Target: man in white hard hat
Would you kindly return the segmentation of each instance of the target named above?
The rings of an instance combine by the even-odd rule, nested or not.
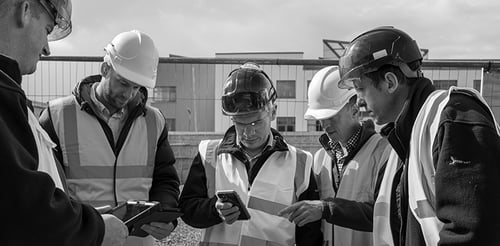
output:
[[[271,122],[275,119],[277,107],[275,102],[277,94],[271,80],[260,67],[252,63],[246,63],[229,74],[223,90],[222,103],[223,114],[230,116],[235,125],[228,129],[222,139],[200,141],[199,151],[193,162],[180,199],[180,206],[184,213],[183,220],[193,227],[204,228],[200,245],[240,245],[244,246],[263,245],[320,245],[322,241],[319,221],[297,226],[277,214],[280,209],[290,205],[292,201],[318,199],[317,187],[312,172],[312,154],[286,143],[281,135],[271,127]],[[248,208],[250,220],[239,220],[240,210],[236,204],[218,198],[215,193],[221,190],[233,190],[241,197],[242,205]]]
[[[50,101],[48,107],[42,114],[40,118],[41,125],[46,129],[53,141],[57,143],[56,156],[63,165],[67,179],[70,193],[79,199],[96,207],[109,205],[115,206],[128,200],[140,200],[159,201],[163,207],[176,208],[179,191],[179,179],[174,166],[175,158],[168,140],[166,120],[159,110],[146,104],[147,96],[147,88],[155,88],[156,78],[159,55],[153,41],[149,36],[137,30],[119,33],[105,49],[104,61],[101,65],[101,74],[87,77],[77,84],[72,95]],[[178,221],[167,223],[153,222],[140,227],[151,236],[142,238],[131,236],[127,239],[127,245],[154,245],[153,237],[160,240],[169,235]]]
[[[375,132],[372,120],[360,121],[360,113],[355,90],[338,89],[339,75],[338,67],[332,66],[321,69],[315,74],[308,89],[308,108],[305,114],[306,119],[319,120],[325,132],[319,140],[323,147],[314,154],[314,172],[317,176],[321,200],[313,201],[300,201],[279,212],[284,215],[288,214],[290,220],[299,225],[323,219],[323,228],[324,239],[330,245],[372,245],[373,213],[373,208],[378,189],[379,176],[383,174],[383,168],[386,162],[390,149],[386,140]]]

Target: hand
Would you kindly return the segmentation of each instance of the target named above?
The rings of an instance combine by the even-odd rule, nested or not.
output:
[[[230,225],[230,224],[234,223],[238,219],[240,212],[238,207],[237,206],[233,206],[231,203],[227,203],[223,202],[219,199],[218,199],[215,205],[215,207],[220,217],[225,223]]]
[[[151,224],[145,224],[141,226],[142,231],[143,230],[158,240],[161,240],[169,236],[174,229],[174,227],[173,223],[153,222],[149,223]]]
[[[314,201],[302,201],[295,203],[279,212],[278,215],[281,216],[288,214],[288,218],[290,222],[294,222],[297,226],[301,227],[308,223],[316,221],[322,219],[323,207],[323,201],[316,200]]]
[[[104,239],[102,245],[105,246],[120,246],[124,244],[128,235],[128,229],[122,221],[116,217],[110,214],[101,214],[104,221],[105,229]]]

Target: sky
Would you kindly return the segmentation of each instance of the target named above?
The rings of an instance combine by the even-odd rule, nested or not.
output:
[[[421,48],[429,49],[429,59],[500,59],[500,32],[497,27],[500,23],[500,0],[354,0],[348,1],[326,0],[147,0],[73,0],[73,31],[67,38],[50,44],[52,56],[100,56],[104,54],[103,48],[120,32],[138,29],[150,35],[156,43],[161,57],[167,57],[171,54],[192,57],[214,57],[216,53],[253,52],[304,52],[304,58],[313,59],[323,56],[323,39],[328,39],[349,41],[363,32],[379,26],[394,26],[405,31],[413,37]]]

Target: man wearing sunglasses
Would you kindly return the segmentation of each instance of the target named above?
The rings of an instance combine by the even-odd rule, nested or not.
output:
[[[229,74],[223,89],[222,104],[222,112],[231,118],[234,125],[227,130],[222,140],[203,140],[199,146],[199,152],[194,160],[180,198],[180,206],[184,213],[183,220],[192,227],[203,228],[202,243],[210,244],[241,245],[321,245],[322,239],[319,221],[299,226],[278,215],[279,211],[298,200],[319,200],[316,183],[312,175],[312,154],[287,144],[279,133],[271,127],[271,123],[276,117],[276,91],[270,79],[258,65],[251,63],[246,63]],[[239,220],[240,212],[236,204],[225,202],[215,196],[216,191],[231,190],[237,193],[250,214],[250,220]]]
[[[2,144],[0,151],[0,160],[3,169],[0,173],[3,200],[0,204],[1,218],[4,228],[0,233],[0,244],[5,245],[102,245],[117,245],[127,236],[127,230],[124,224],[114,216],[108,215],[102,216],[92,207],[73,200],[66,194],[67,190],[63,174],[59,171],[51,149],[54,145],[40,125],[29,107],[30,103],[21,87],[22,76],[35,72],[37,63],[40,57],[50,55],[48,41],[58,40],[67,36],[71,31],[71,0],[0,0],[0,138]]]

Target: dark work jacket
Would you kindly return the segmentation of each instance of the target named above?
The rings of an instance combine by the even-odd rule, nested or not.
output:
[[[180,197],[179,204],[184,214],[181,218],[189,225],[198,228],[207,228],[222,222],[215,207],[217,197],[209,198],[206,183],[207,179],[205,174],[205,170],[201,160],[199,152],[194,159]],[[250,184],[252,184],[260,169],[269,156],[276,151],[288,151],[288,147],[283,138],[278,132],[272,129],[272,133],[275,143],[273,147],[264,151],[258,159],[250,171],[250,164],[245,155],[240,149],[237,144],[235,127],[231,126],[227,131],[217,150],[217,154],[222,153],[229,153],[245,164],[248,174]],[[319,220],[300,227],[296,226],[295,237],[296,245],[321,245],[323,240],[321,229],[321,221]],[[319,200],[319,195],[313,173],[311,173],[309,188],[300,195],[299,200]]]
[[[57,189],[51,177],[47,173],[36,171],[39,165],[36,143],[28,121],[27,108],[28,101],[24,92],[21,88],[21,76],[17,62],[0,54],[0,139],[1,143],[0,152],[0,162],[2,166],[0,177],[3,201],[0,203],[1,219],[4,229],[0,230],[0,245],[101,245],[104,234],[104,223],[98,212],[90,206],[81,204],[69,198],[64,191]]]
[[[440,240],[439,245],[500,245],[500,193],[498,189],[500,185],[500,139],[497,134],[493,120],[489,115],[488,110],[476,99],[464,92],[460,92],[451,94],[449,102],[445,106],[439,120],[438,131],[432,147],[433,153],[433,163],[436,170],[435,180],[436,196],[435,209],[438,217],[444,224],[440,234]],[[431,81],[425,78],[420,78],[412,84],[407,100],[401,113],[396,122],[388,125],[382,130],[399,156],[400,162],[393,185],[391,207],[398,208],[391,211],[391,226],[396,245],[425,245],[420,226],[409,209],[408,200],[408,179],[407,166],[411,131],[418,112],[427,98],[434,90]]]
[[[151,188],[149,192],[149,200],[161,202],[162,206],[166,208],[174,208],[178,206],[179,184],[179,179],[174,165],[175,161],[174,155],[168,140],[168,132],[167,127],[166,123],[158,141],[153,175]],[[95,111],[98,110],[90,98],[90,91],[93,84],[101,81],[101,75],[94,75],[86,78],[76,85],[73,94],[82,109],[87,113],[95,118],[99,122],[105,133],[109,143],[116,155],[118,155],[128,135],[133,122],[139,117],[143,117],[148,113],[145,106],[147,98],[147,90],[142,86],[134,98],[127,104],[128,110],[127,118],[121,131],[116,144],[115,143],[112,131],[105,121],[96,115]],[[45,110],[40,117],[40,123],[44,129],[48,132],[52,140],[57,144],[56,151],[56,156],[61,163],[64,163],[59,139],[55,132],[49,110]],[[177,221],[174,221],[175,226]]]
[[[359,202],[336,197],[335,198],[327,199],[324,205],[323,214],[322,218],[331,223],[340,226],[356,230],[371,232],[373,231],[373,212],[374,204],[367,202]],[[364,145],[372,135],[376,134],[373,121],[369,120],[362,122],[362,126],[360,138],[353,151],[349,153],[344,162],[345,167],[349,163]],[[374,198],[376,200],[387,162],[386,160],[380,167],[377,177]],[[331,151],[328,144],[329,138],[326,133],[320,136],[320,142],[326,151]],[[332,165],[336,165],[333,161],[332,159]],[[330,207],[334,209],[330,212]]]

